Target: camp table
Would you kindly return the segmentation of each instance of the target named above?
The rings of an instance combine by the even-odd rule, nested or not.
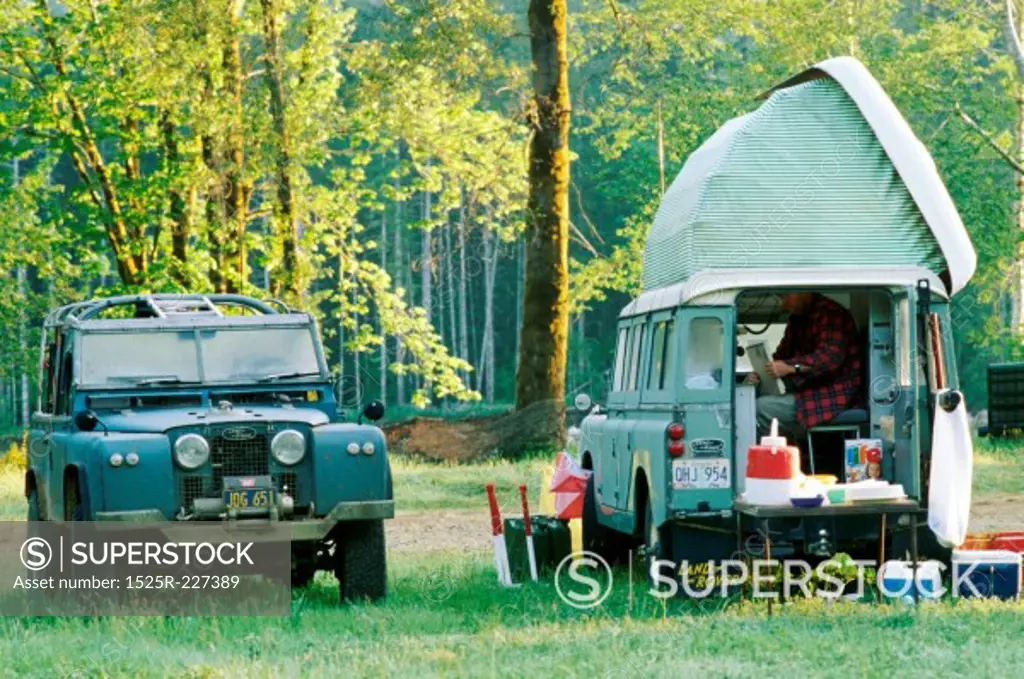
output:
[[[919,557],[916,525],[918,517],[926,513],[927,509],[920,506],[918,502],[907,499],[893,501],[833,504],[828,504],[813,508],[803,508],[786,505],[757,505],[739,501],[735,505],[737,550],[740,555],[747,555],[743,544],[745,519],[758,524],[764,539],[766,561],[771,559],[771,537],[770,524],[772,519],[815,518],[828,518],[834,520],[840,517],[874,515],[878,515],[880,523],[879,558],[879,567],[885,562],[885,534],[888,515],[909,516],[914,530],[910,530],[911,563],[914,574],[915,586],[913,587],[915,604],[918,598],[918,589],[916,585],[916,574]],[[772,612],[772,599],[768,598],[769,616]]]

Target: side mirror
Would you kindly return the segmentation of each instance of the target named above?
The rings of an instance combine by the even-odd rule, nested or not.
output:
[[[589,411],[592,405],[592,399],[587,393],[579,393],[574,400],[574,406],[578,411],[585,412]]]
[[[385,411],[385,406],[380,400],[373,400],[366,405],[363,411],[363,416],[369,420],[375,422],[383,418]]]
[[[91,410],[83,410],[75,414],[74,419],[74,424],[79,430],[89,432],[94,431],[100,422],[95,412]]]

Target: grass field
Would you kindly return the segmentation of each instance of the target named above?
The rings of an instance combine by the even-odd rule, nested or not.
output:
[[[906,673],[917,677],[1016,676],[1024,662],[1024,608],[1014,603],[952,601],[909,608],[806,600],[789,603],[769,619],[764,603],[708,601],[702,608],[682,601],[663,602],[647,595],[639,573],[618,572],[612,594],[601,606],[586,613],[561,602],[550,580],[508,591],[495,585],[491,557],[487,551],[391,552],[390,557],[390,594],[385,604],[336,606],[334,579],[324,574],[294,601],[292,615],[284,618],[190,618],[0,619],[0,676],[161,676],[229,677],[329,676],[584,677],[594,679],[696,676],[717,677],[781,676],[884,677]],[[497,481],[501,493],[511,496],[518,483],[538,484],[544,461],[530,461],[454,467],[398,461],[394,469],[400,518],[435,508],[479,510],[485,506],[480,486]],[[976,496],[1024,491],[1024,473],[1013,448],[980,446],[975,478]],[[0,472],[0,517],[23,517],[18,471]]]

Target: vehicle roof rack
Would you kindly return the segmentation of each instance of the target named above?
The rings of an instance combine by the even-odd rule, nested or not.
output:
[[[240,307],[265,315],[297,313],[282,301],[275,299],[263,301],[245,295],[221,293],[208,294],[144,294],[113,297],[68,304],[50,312],[45,321],[45,326],[49,328],[60,325],[69,320],[87,320],[108,309],[121,306],[135,306],[137,318],[165,318],[176,315],[206,315],[223,317],[223,307]]]

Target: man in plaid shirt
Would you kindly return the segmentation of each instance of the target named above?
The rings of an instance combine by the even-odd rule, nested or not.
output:
[[[863,381],[862,353],[856,325],[848,311],[834,301],[815,293],[781,295],[782,308],[792,312],[784,334],[767,369],[768,373],[782,379],[786,386],[786,394],[761,396],[757,400],[758,431],[762,436],[768,432],[773,418],[778,419],[780,432],[792,440],[805,438],[807,428],[826,423],[843,411],[861,406],[861,393]],[[756,372],[751,381],[757,383]]]

